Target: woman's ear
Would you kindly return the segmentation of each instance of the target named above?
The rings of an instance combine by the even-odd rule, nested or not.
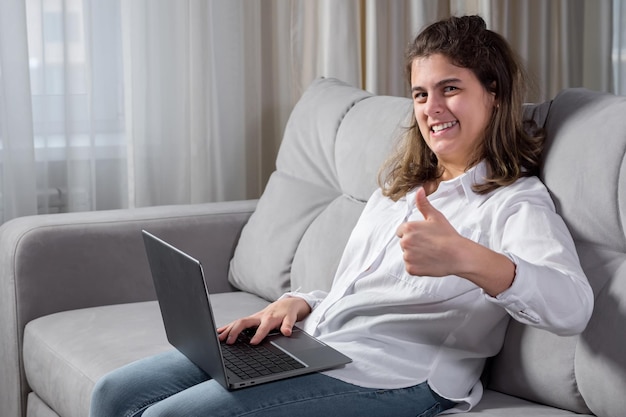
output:
[[[489,84],[487,89],[489,93],[493,96],[493,104],[495,108],[499,108],[499,101],[496,94],[496,87],[497,85],[495,80]]]

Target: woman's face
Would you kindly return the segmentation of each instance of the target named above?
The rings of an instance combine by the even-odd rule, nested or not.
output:
[[[411,69],[411,82],[414,110],[420,131],[428,146],[438,158],[439,163],[444,169],[443,179],[450,179],[463,173],[476,149],[482,146],[483,137],[495,105],[495,95],[487,91],[479,81],[471,70],[453,65],[446,56],[435,54],[428,57],[417,58],[413,61]]]

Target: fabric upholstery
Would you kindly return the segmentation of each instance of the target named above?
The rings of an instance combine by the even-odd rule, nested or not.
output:
[[[371,95],[335,80],[319,80],[305,92],[290,115],[276,163],[276,170],[272,175],[255,211],[243,230],[230,267],[230,280],[233,285],[243,290],[250,290],[269,300],[276,299],[291,287],[290,279],[291,267],[298,243],[309,226],[326,206],[341,194],[336,173],[335,154],[335,137],[343,117],[355,103]]]
[[[74,310],[53,314],[34,320],[26,326],[24,337],[24,359],[26,376],[31,387],[42,401],[64,417],[83,417],[87,415],[92,388],[96,381],[106,373],[125,364],[172,348],[166,339],[157,301],[142,302]],[[218,324],[224,324],[240,317],[254,313],[266,306],[267,302],[252,294],[240,292],[214,294],[211,299]]]
[[[146,228],[176,243],[212,267],[207,270],[212,291],[220,292],[233,290],[225,278],[230,258],[242,226],[256,206],[256,201],[246,201],[176,206],[163,206],[137,209],[31,216],[11,220],[0,227],[0,335],[0,405],[0,417],[13,417],[26,415],[26,397],[30,391],[22,367],[22,343],[24,326],[33,319],[60,311],[103,305],[149,300],[155,297],[140,232],[141,228]]]
[[[410,109],[410,103],[407,99],[395,97],[377,97],[333,79],[318,79],[304,94],[291,114],[277,160],[277,167],[270,180],[256,210],[243,230],[231,264],[230,275],[231,283],[242,290],[251,291],[269,300],[275,299],[290,289],[320,289],[319,280],[323,280],[326,290],[330,283],[343,248],[365,202],[376,187],[377,171],[398,135]]]
[[[307,229],[299,244],[293,261],[291,275],[291,287],[303,291],[318,289],[329,289],[346,242],[367,200],[376,188],[378,171],[383,162],[399,139],[408,122],[408,117],[412,108],[409,100],[403,98],[371,96],[356,103],[344,117],[335,137],[335,155],[337,180],[341,194],[327,206]]]
[[[593,416],[590,414],[580,414],[559,408],[549,407],[543,404],[530,401],[490,390],[484,392],[483,400],[471,411],[460,415],[470,417],[578,417]]]
[[[578,387],[591,411],[598,415],[622,416],[626,407],[626,333],[623,328],[626,321],[626,230],[626,98],[576,89],[564,91],[555,98],[546,126],[551,140],[546,159],[545,180],[575,238],[581,261],[595,292],[596,298],[594,313],[590,323],[575,347],[575,370]]]
[[[561,93],[553,100],[545,126],[548,139],[545,153],[542,177],[574,237],[581,262],[593,288],[596,297],[593,317],[584,333],[579,336],[564,338],[514,323],[509,326],[504,347],[494,362],[491,378],[491,388],[535,401],[583,413],[590,412],[603,416],[621,416],[626,408],[626,355],[626,344],[624,298],[626,291],[626,169],[626,98],[571,88]]]
[[[59,415],[40,399],[35,393],[31,392],[28,397],[27,415],[30,417],[59,417]]]
[[[271,177],[256,210],[244,228],[232,261],[230,271],[231,283],[239,289],[257,294],[268,300],[275,300],[290,288],[291,266],[297,246],[307,228],[320,213],[338,194],[335,190],[289,176],[282,172],[274,172]]]

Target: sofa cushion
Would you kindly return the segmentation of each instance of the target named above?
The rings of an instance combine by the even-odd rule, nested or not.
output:
[[[231,263],[229,280],[237,288],[252,292],[268,300],[274,300],[291,288],[291,267],[298,245],[304,233],[325,207],[342,194],[335,163],[335,143],[338,130],[346,113],[358,102],[372,95],[334,79],[317,79],[305,92],[294,108],[288,121],[276,164],[276,169],[259,201],[259,206],[243,229]]]
[[[307,229],[297,247],[291,267],[291,288],[304,292],[316,290],[329,290],[331,285],[347,240],[365,204],[346,195],[340,195],[329,204],[314,220]]]
[[[382,163],[399,137],[411,110],[411,101],[406,98],[375,96],[334,79],[318,79],[312,83],[293,110],[287,125],[277,160],[277,169],[272,175],[256,210],[243,230],[231,264],[230,281],[237,288],[252,292],[269,300],[275,299],[290,289],[308,290],[329,288],[346,241],[366,201],[377,186],[377,173]]]
[[[253,293],[271,301],[276,299],[290,288],[291,267],[295,251],[307,228],[339,194],[335,189],[329,188],[291,176],[281,171],[276,171],[271,176],[256,209],[243,229],[231,263],[229,278],[230,282],[239,289]]]
[[[356,103],[344,117],[336,135],[335,148],[336,173],[341,192],[340,196],[327,206],[307,229],[297,248],[292,265],[291,287],[303,291],[319,289],[325,290],[329,289],[346,243],[357,220],[366,202],[377,187],[378,172],[382,164],[401,137],[412,109],[412,102],[406,98],[373,96]]]
[[[583,264],[591,280],[599,277],[598,281],[605,281],[604,277],[612,277],[609,281],[596,291],[596,304],[594,313],[587,328],[580,339],[575,352],[575,368],[578,387],[591,411],[598,416],[624,416],[626,408],[626,345],[626,304],[626,256],[607,249],[601,250],[594,248],[587,250],[585,245],[579,245]]]
[[[563,217],[573,235],[582,264],[596,297],[593,317],[583,335],[564,338],[515,323],[510,324],[502,352],[495,358],[490,387],[496,390],[558,407],[585,413],[590,411],[600,416],[622,416],[626,407],[626,381],[624,377],[626,370],[626,334],[623,330],[625,312],[618,304],[626,292],[626,236],[624,232],[626,219],[626,98],[579,89],[568,89],[554,98],[545,126],[548,138],[546,145],[542,178],[549,189],[559,212]]]
[[[581,414],[529,401],[490,390],[486,390],[481,400],[477,406],[469,412],[457,415],[465,417],[586,417],[592,417],[592,414]]]
[[[45,405],[64,417],[83,417],[88,415],[91,392],[95,382],[106,373],[125,364],[172,348],[166,339],[157,301],[115,305],[62,312],[42,317],[31,322],[26,326],[24,336],[24,368],[29,385]],[[223,324],[261,309],[267,305],[266,301],[247,293],[234,292],[212,295],[211,299],[215,312],[217,322]],[[45,409],[42,404],[34,403],[29,408]]]

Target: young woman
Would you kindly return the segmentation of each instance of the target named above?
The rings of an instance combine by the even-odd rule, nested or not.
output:
[[[91,417],[142,416],[431,416],[447,411],[468,411],[481,399],[482,387],[479,379],[486,358],[499,352],[509,318],[563,335],[582,332],[591,315],[593,295],[578,260],[571,236],[555,209],[547,191],[537,177],[543,137],[527,136],[521,124],[524,77],[511,49],[502,37],[486,28],[480,16],[452,17],[427,27],[412,44],[407,55],[407,71],[414,104],[414,120],[398,153],[389,160],[381,174],[381,188],[372,195],[351,235],[329,292],[289,293],[259,312],[218,329],[221,339],[231,344],[245,328],[258,327],[251,343],[257,343],[276,327],[289,336],[295,321],[303,321],[304,329],[352,358],[354,362],[339,369],[228,392],[175,351],[133,363],[104,377],[96,386],[92,400]]]

